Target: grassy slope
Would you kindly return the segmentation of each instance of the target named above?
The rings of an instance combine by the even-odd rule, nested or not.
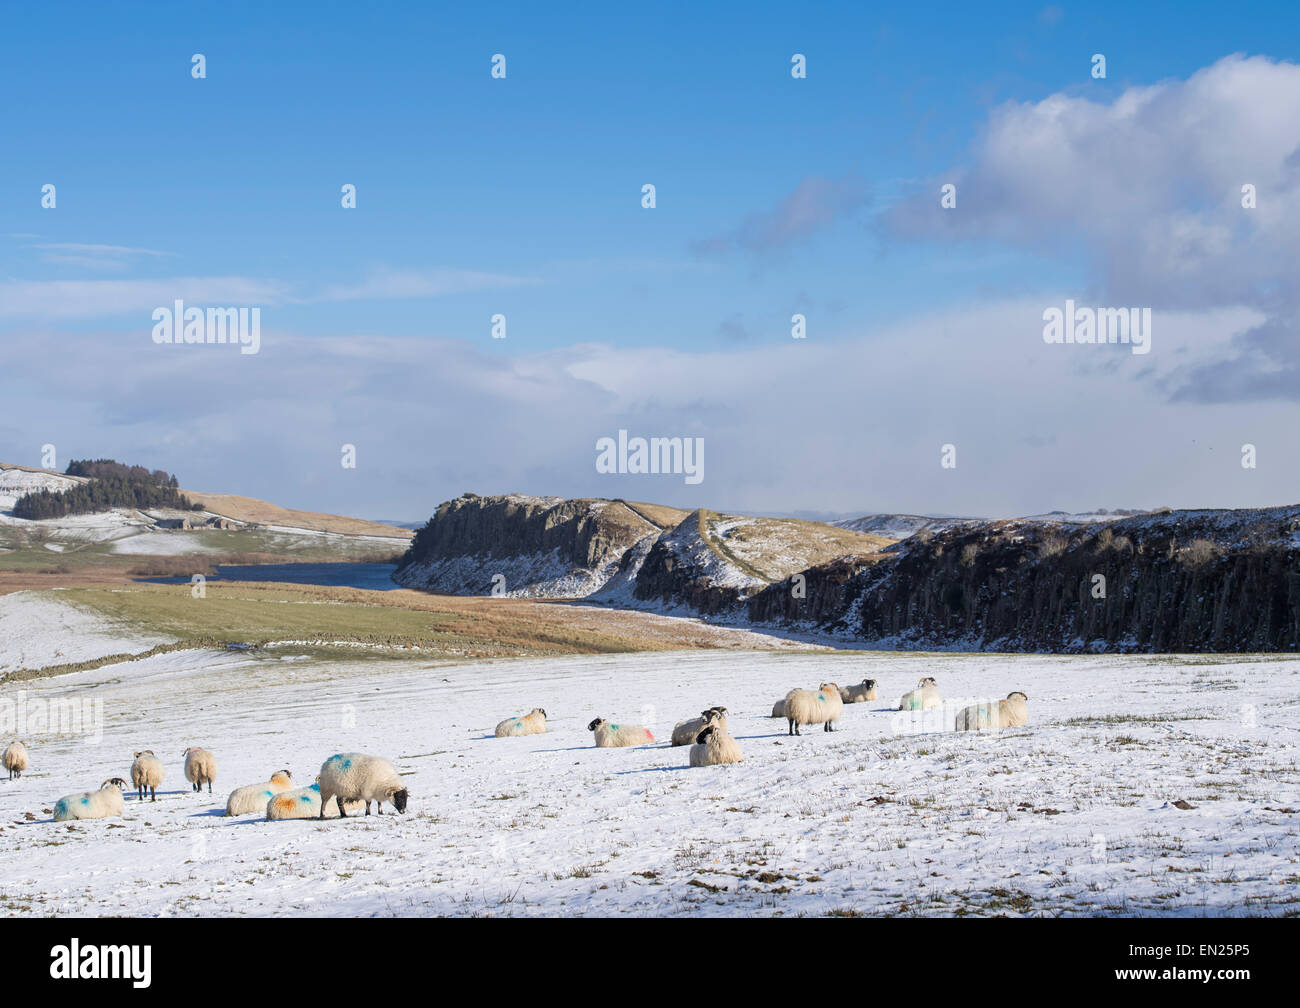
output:
[[[725,535],[719,533],[718,524],[736,521],[738,516],[702,511],[701,533],[705,541],[713,550],[746,573],[770,582],[781,580],[797,572],[848,554],[870,555],[895,541],[881,536],[847,530],[821,523],[794,519],[754,518]]]
[[[380,536],[406,540],[412,537],[413,531],[356,518],[284,508],[262,500],[231,494],[183,491],[190,499],[201,503],[211,512],[240,521],[261,524],[270,524],[350,535]]]

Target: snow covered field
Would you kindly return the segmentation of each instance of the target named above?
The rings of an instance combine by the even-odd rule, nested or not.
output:
[[[102,705],[102,741],[26,732],[33,764],[21,781],[0,780],[0,824],[9,852],[0,882],[0,909],[16,914],[823,914],[833,912],[944,914],[1223,914],[1295,912],[1300,896],[1300,749],[1300,663],[1292,660],[700,652],[462,663],[291,660],[185,652],[34,683],[0,693],[0,738],[52,697]],[[370,751],[394,759],[412,790],[408,815],[277,823],[221,817],[227,792],[284,766],[309,784],[325,758],[339,750]],[[1031,724],[996,736],[946,732],[907,734],[886,701],[933,674],[946,696],[1003,696],[1016,687],[1029,693]],[[675,723],[716,702],[726,705],[748,761],[737,766],[688,769],[686,748],[594,749],[585,724],[597,715],[648,725],[663,740]],[[55,825],[49,811],[58,797],[127,773],[134,749],[154,748],[169,774],[157,804],[128,802],[126,819]],[[847,707],[838,733],[786,737],[784,723],[763,717],[789,687],[880,679],[883,700]],[[182,775],[180,753],[189,744],[209,747],[221,765],[215,794],[192,795]],[[549,734],[503,741],[490,737],[496,721],[536,705],[551,713]]]
[[[131,628],[115,626],[101,615],[60,600],[56,590],[41,592],[18,592],[0,597],[0,679],[12,671],[75,663],[110,655],[142,652],[156,645],[170,642],[168,638],[143,634]],[[0,719],[0,748],[9,741],[4,735],[5,725]],[[0,691],[0,699],[7,695]]]

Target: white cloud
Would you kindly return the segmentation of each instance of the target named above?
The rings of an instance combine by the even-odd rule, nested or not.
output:
[[[958,209],[940,209],[937,183],[893,208],[884,219],[895,236],[1004,241],[1062,255],[1085,254],[1107,304],[1182,309],[1248,306],[1265,312],[1267,324],[1239,335],[1236,345],[1211,368],[1188,372],[1170,386],[1178,396],[1212,400],[1300,396],[1300,296],[1293,278],[1300,248],[1300,65],[1234,54],[1182,80],[1127,89],[1110,103],[1067,93],[997,109],[972,150],[969,167],[941,179],[958,184]],[[1242,185],[1256,186],[1258,207],[1242,208]]]

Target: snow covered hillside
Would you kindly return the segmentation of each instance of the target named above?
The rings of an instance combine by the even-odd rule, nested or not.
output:
[[[1300,661],[1250,656],[1188,658],[698,652],[460,663],[290,660],[185,652],[24,685],[28,709],[54,698],[102,703],[101,741],[27,731],[32,767],[19,781],[0,780],[0,827],[11,850],[0,888],[10,914],[285,915],[487,914],[491,915],[672,914],[1279,914],[1297,911],[1300,874]],[[370,751],[394,760],[412,792],[409,814],[320,822],[221,817],[227,792],[286,766],[306,785],[331,753]],[[725,704],[747,761],[737,766],[690,769],[685,748],[594,749],[585,725],[596,715],[647,725],[664,740],[674,724],[713,704]],[[1029,695],[1030,724],[995,735],[925,731],[888,709],[922,675],[934,675],[946,698],[1001,697],[1018,688]],[[133,750],[155,749],[169,773],[156,804],[127,801],[125,819],[53,824],[49,814],[57,798],[127,773]],[[787,737],[785,724],[764,717],[790,686],[879,679],[882,700],[846,707],[838,733]],[[181,751],[192,744],[210,748],[220,764],[215,793],[191,794],[181,772]],[[495,722],[535,706],[551,714],[549,734],[502,740],[491,737]]]

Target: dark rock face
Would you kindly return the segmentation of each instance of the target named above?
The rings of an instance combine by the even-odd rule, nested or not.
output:
[[[437,574],[424,574],[456,559],[500,560],[553,558],[557,565],[591,573],[617,564],[630,547],[647,535],[658,534],[659,529],[618,501],[526,497],[518,495],[485,497],[469,494],[441,504],[433,517],[417,533],[393,577],[399,582],[456,591],[459,586],[420,582],[438,581]]]
[[[854,602],[861,594],[863,587],[856,575],[879,560],[875,557],[847,556],[803,571],[801,582],[798,575],[774,583],[752,597],[746,606],[749,618],[757,622],[787,622],[808,621],[835,630],[844,629],[844,620]]]
[[[713,615],[733,609],[757,587],[717,583],[710,577],[705,564],[691,557],[691,547],[700,542],[702,513],[696,510],[672,530],[655,541],[637,574],[634,595],[637,600],[657,602],[666,605],[685,605],[705,615]]]
[[[1225,651],[1288,651],[1300,648],[1300,550],[1294,540],[1300,525],[1300,507],[1247,512],[1174,512],[1093,526],[1060,526],[1042,522],[999,522],[973,529],[956,529],[908,545],[895,556],[847,575],[848,567],[808,571],[809,599],[780,601],[785,581],[749,602],[753,619],[809,619],[831,628],[849,616],[852,632],[867,640],[894,638],[913,646],[954,645],[995,650],[1061,651],[1106,650],[1169,652]]]

